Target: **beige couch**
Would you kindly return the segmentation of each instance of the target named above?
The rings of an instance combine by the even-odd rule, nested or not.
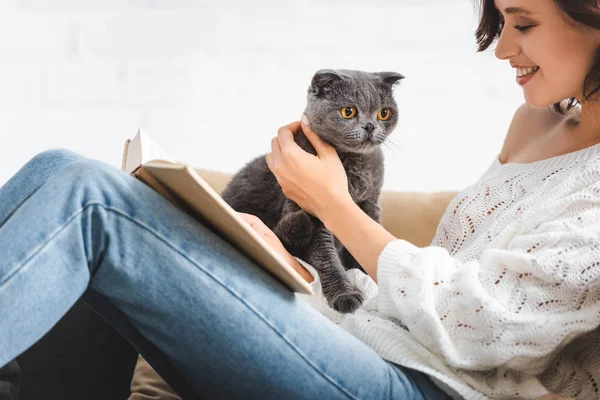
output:
[[[438,224],[450,200],[455,196],[456,192],[442,192],[428,193],[383,191],[380,201],[382,208],[382,225],[396,237],[404,239],[418,246],[427,246],[431,241],[435,233]],[[153,399],[174,400],[179,398],[146,362],[140,357],[136,366],[131,386],[132,395],[129,400],[148,400]],[[219,193],[224,189],[232,175],[213,171],[203,170],[197,170],[208,183]]]

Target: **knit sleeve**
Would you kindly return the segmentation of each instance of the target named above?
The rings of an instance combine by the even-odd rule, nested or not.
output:
[[[395,240],[385,247],[378,260],[379,311],[386,316],[398,319],[406,325],[414,337],[433,352],[441,356],[453,367],[475,370],[485,370],[500,366],[531,373],[538,373],[544,370],[554,354],[577,336],[600,326],[600,186],[594,185],[564,197],[517,224],[513,234],[492,242],[477,258],[463,263],[441,247],[418,248],[403,240]]]

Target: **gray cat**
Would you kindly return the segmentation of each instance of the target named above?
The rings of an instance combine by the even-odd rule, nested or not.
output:
[[[322,140],[335,148],[348,176],[349,192],[360,208],[374,220],[380,223],[380,207],[378,201],[383,182],[384,166],[381,145],[397,124],[398,117],[397,106],[393,96],[393,86],[405,77],[395,72],[372,73],[346,70],[320,70],[314,76],[310,85],[305,113],[311,121],[311,127]],[[264,155],[251,161],[235,175],[222,193],[222,197],[235,211],[257,215],[278,237],[291,254],[308,262],[318,271],[325,297],[332,308],[343,313],[352,313],[363,303],[363,294],[348,281],[343,269],[357,268],[365,272],[355,259],[325,227],[321,221],[304,211],[295,203],[285,197],[276,179],[267,166]],[[316,151],[302,132],[295,134],[295,142],[304,150],[315,155]]]

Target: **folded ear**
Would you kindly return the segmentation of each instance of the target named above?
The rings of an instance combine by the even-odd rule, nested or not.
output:
[[[330,91],[335,84],[343,79],[337,72],[331,69],[323,69],[316,72],[312,79],[311,86],[309,92],[317,96],[320,96]]]
[[[379,72],[375,74],[380,77],[385,85],[392,87],[396,84],[401,80],[406,78],[404,76],[396,72]]]

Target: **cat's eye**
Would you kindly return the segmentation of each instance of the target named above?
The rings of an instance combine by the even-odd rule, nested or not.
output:
[[[378,113],[378,119],[382,121],[385,121],[389,119],[391,115],[391,110],[390,110],[387,108],[382,108]]]
[[[355,107],[346,106],[341,109],[341,114],[343,118],[347,119],[351,119],[355,117],[357,113],[357,111]]]

